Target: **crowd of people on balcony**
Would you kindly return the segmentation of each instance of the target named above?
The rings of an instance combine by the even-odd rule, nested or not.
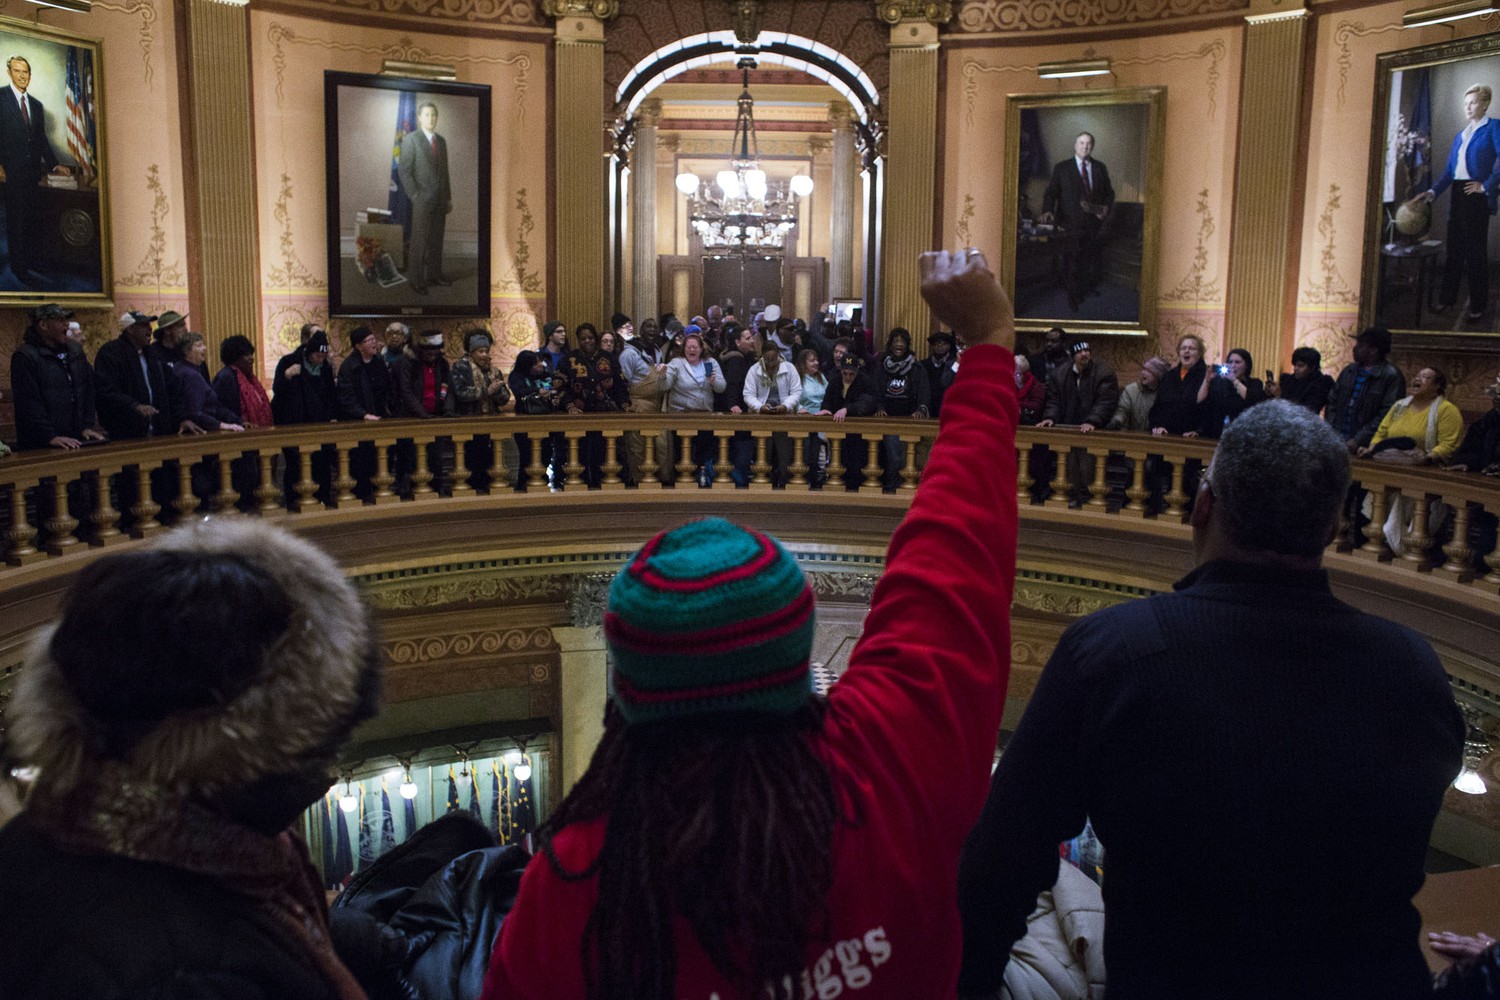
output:
[[[320,324],[304,324],[299,347],[278,359],[269,395],[258,380],[254,343],[239,334],[222,342],[219,374],[210,376],[203,335],[188,330],[185,315],[127,311],[119,317],[119,337],[101,347],[90,365],[69,311],[51,303],[37,309],[11,365],[19,449],[72,448],[101,441],[324,422],[503,414],[709,413],[830,416],[838,424],[854,416],[937,418],[963,348],[949,332],[931,334],[926,358],[917,360],[909,331],[893,328],[876,354],[870,331],[821,311],[807,324],[771,304],[742,326],[732,311],[715,307],[685,323],[670,314],[640,322],[618,312],[602,334],[593,324],[545,323],[538,349],[521,351],[508,374],[496,367],[493,336],[481,328],[462,333],[462,355],[449,363],[443,332],[390,322],[379,336],[369,325],[352,328],[342,363],[334,364],[335,346]],[[1494,474],[1500,471],[1500,446],[1489,415],[1465,431],[1459,409],[1445,397],[1447,375],[1429,366],[1408,376],[1389,361],[1390,332],[1372,327],[1355,337],[1354,358],[1335,378],[1323,372],[1320,352],[1305,345],[1292,353],[1292,371],[1260,380],[1248,350],[1231,348],[1219,364],[1208,364],[1204,342],[1194,334],[1180,338],[1174,359],[1150,357],[1126,387],[1087,339],[1053,327],[1035,353],[1015,356],[1022,425],[1075,427],[1080,433],[1108,430],[1213,439],[1249,407],[1279,397],[1323,415],[1357,456]],[[825,484],[833,455],[826,432],[799,439],[779,430],[765,444],[773,484],[785,485],[797,448],[813,489]],[[898,435],[883,435],[878,448],[882,487],[900,487],[908,444]],[[740,487],[749,482],[757,445],[751,433],[737,430],[729,446],[730,477]],[[688,445],[696,477],[704,486],[713,481],[719,448],[712,432],[699,432]],[[624,481],[639,483],[645,456],[642,435],[631,432],[618,448]],[[870,447],[854,434],[840,455],[849,487],[861,483]],[[553,486],[559,485],[567,444],[559,433],[543,441],[543,463]],[[606,451],[603,439],[591,433],[580,449],[590,486],[598,483]],[[1094,476],[1090,455],[1069,457],[1068,479],[1076,503]],[[678,436],[664,433],[657,441],[656,463],[666,477],[680,463]],[[523,467],[531,462],[529,438],[509,452]]]
[[[1465,727],[1440,659],[1419,633],[1337,600],[1322,561],[1350,481],[1351,443],[1329,422],[1286,400],[1260,404],[1227,425],[1191,516],[1195,568],[1171,591],[1088,614],[1065,630],[996,766],[1008,682],[1018,529],[1014,329],[1007,297],[977,250],[924,255],[923,296],[971,345],[922,484],[895,534],[858,643],[826,697],[812,683],[816,597],[794,554],[765,533],[711,517],[659,531],[613,577],[602,625],[609,672],[602,738],[585,771],[538,833],[531,858],[391,853],[381,881],[351,884],[330,920],[294,817],[324,794],[338,750],[379,705],[381,658],[371,613],[333,558],[261,518],[209,518],[87,563],[19,676],[7,738],[34,769],[24,810],[1,828],[0,984],[17,997],[202,996],[572,998],[1061,997],[1072,976],[1042,982],[1047,970],[1090,963],[1119,999],[1495,996],[1496,947],[1489,937],[1434,936],[1434,950],[1467,960],[1433,984],[1418,946],[1417,892],[1433,824],[1464,754]],[[1059,844],[1091,824],[1109,847],[1103,965],[1096,932],[1055,942],[1046,966],[1031,931],[1041,894],[1069,875]],[[448,405],[437,343],[404,346],[395,393],[427,411]],[[748,402],[793,409],[779,346],[744,367]],[[871,398],[917,406],[909,352],[890,351],[869,381]],[[322,381],[327,345],[314,332],[281,376]],[[1086,349],[1072,352],[1074,409],[1100,402]],[[687,333],[679,360],[706,394],[717,368]],[[370,366],[380,346],[370,335],[350,361]],[[536,356],[520,372],[528,382],[556,369]],[[482,404],[489,380],[480,366],[467,390]],[[403,904],[436,880],[441,889],[420,907]],[[1205,842],[1232,864],[1204,864]]]

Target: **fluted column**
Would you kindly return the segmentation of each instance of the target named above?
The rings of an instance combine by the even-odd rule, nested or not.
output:
[[[209,357],[217,357],[219,344],[231,334],[254,334],[260,329],[259,274],[249,57],[249,19],[244,0],[183,0],[178,7],[188,56],[181,64],[187,91],[187,110],[182,127],[189,176],[187,225],[193,250],[190,267],[192,327],[203,332],[209,344]]]
[[[919,253],[931,249],[936,176],[936,127],[938,115],[938,24],[947,20],[942,4],[891,2],[876,4],[879,15],[892,25],[884,219],[881,315],[877,320],[882,333],[900,325],[914,332],[913,341],[925,351],[925,333],[931,328],[931,314],[921,297],[917,261]]]
[[[859,217],[859,186],[858,181],[859,161],[857,152],[853,110],[845,101],[830,102],[830,118],[833,124],[831,209],[832,223],[829,266],[829,298],[849,298],[857,295],[854,283],[854,255],[856,243],[856,223]]]
[[[657,194],[657,128],[661,106],[660,101],[652,99],[643,102],[639,110],[634,135],[630,180],[631,248],[633,287],[630,298],[632,318],[638,320],[658,313],[656,208]]]
[[[553,627],[552,634],[561,652],[560,675],[562,784],[565,793],[571,789],[586,770],[596,748],[603,736],[605,711],[608,697],[606,650],[601,627]]]
[[[1296,288],[1293,267],[1294,214],[1303,165],[1295,155],[1301,123],[1304,66],[1309,15],[1306,9],[1247,17],[1246,36],[1226,316],[1227,348],[1242,347],[1251,353],[1260,368],[1278,369],[1286,360],[1282,342]]]
[[[573,326],[584,321],[599,323],[608,315],[605,299],[605,264],[607,248],[607,163],[604,153],[604,22],[618,13],[618,0],[543,0],[543,11],[557,19],[555,28],[554,91],[555,232],[551,233],[556,262],[555,317]]]

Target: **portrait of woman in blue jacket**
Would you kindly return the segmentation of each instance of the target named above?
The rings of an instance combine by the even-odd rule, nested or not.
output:
[[[1487,227],[1500,199],[1500,123],[1486,115],[1493,95],[1488,85],[1475,84],[1462,95],[1466,124],[1453,139],[1445,170],[1430,189],[1415,196],[1430,202],[1452,185],[1453,190],[1447,224],[1446,257],[1438,304],[1433,311],[1441,314],[1456,303],[1461,276],[1466,279],[1469,297],[1465,318],[1472,321],[1482,318],[1488,306],[1489,265]]]

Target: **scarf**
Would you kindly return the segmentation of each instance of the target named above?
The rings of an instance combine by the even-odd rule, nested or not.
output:
[[[915,354],[909,353],[900,361],[896,361],[891,355],[886,354],[883,361],[884,368],[887,374],[893,376],[907,376],[916,360]]]
[[[38,791],[28,803],[27,813],[34,825],[63,849],[74,853],[110,855],[167,866],[212,878],[226,891],[248,898],[268,919],[284,947],[319,973],[339,1000],[365,1000],[365,993],[334,952],[329,936],[325,899],[304,842],[288,830],[275,835],[263,834],[231,821],[185,795],[137,779],[120,762],[104,762],[74,790],[57,798]]]
[[[273,421],[269,399],[265,390],[259,381],[246,374],[243,370],[236,368],[235,373],[240,392],[242,424],[254,427],[267,427],[272,425]]]

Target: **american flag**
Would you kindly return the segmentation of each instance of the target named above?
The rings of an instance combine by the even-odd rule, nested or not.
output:
[[[92,53],[71,46],[67,49],[66,72],[66,105],[67,109],[66,138],[67,149],[86,180],[98,175],[95,153],[95,141],[96,133],[93,100],[94,85],[92,67]]]

